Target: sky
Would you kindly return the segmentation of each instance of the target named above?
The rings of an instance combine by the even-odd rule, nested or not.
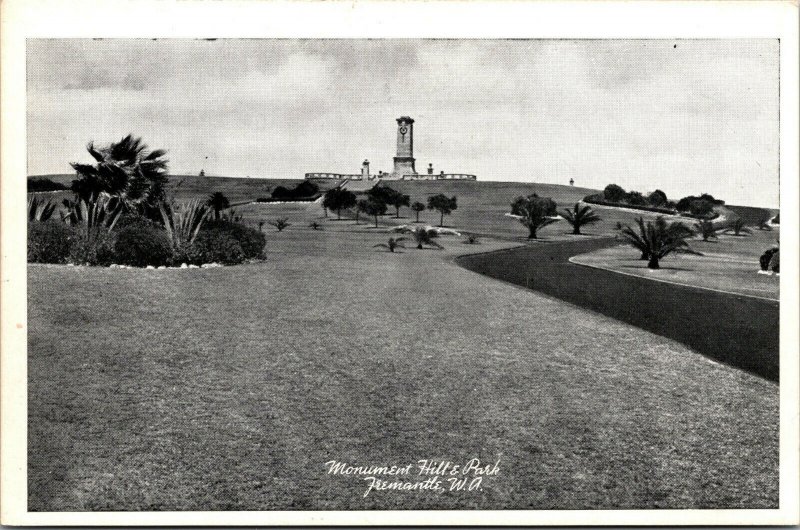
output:
[[[358,173],[363,159],[370,159],[372,172],[392,170],[397,116],[414,117],[414,153],[418,172],[432,162],[436,172],[477,174],[479,180],[542,182],[602,188],[610,182],[645,193],[660,188],[671,198],[707,192],[732,204],[778,207],[778,40],[583,40],[259,39],[201,40],[179,39],[32,39],[27,41],[28,174],[71,173],[69,162],[92,161],[85,148],[90,140],[104,145],[133,132],[151,147],[167,149],[171,173],[274,178],[302,178],[306,172]]]

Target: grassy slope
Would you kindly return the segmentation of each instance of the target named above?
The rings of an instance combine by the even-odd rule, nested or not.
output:
[[[375,251],[371,246],[387,236],[370,229],[344,234],[351,227],[331,221],[318,233],[298,226],[268,237],[269,260],[263,264],[194,271],[156,271],[36,266],[29,267],[29,497],[31,510],[451,508],[777,507],[778,386],[745,373],[712,363],[677,343],[588,311],[469,272],[442,258],[470,247],[445,238],[446,252],[409,250],[400,255]],[[474,456],[488,462],[500,459],[500,473],[480,494],[385,492],[362,498],[364,483],[356,478],[326,476],[323,464],[332,458],[362,464],[408,463],[421,458],[463,461]],[[487,242],[476,249],[496,248]]]

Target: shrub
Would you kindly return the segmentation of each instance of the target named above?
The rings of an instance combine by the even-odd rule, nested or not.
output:
[[[71,227],[59,221],[52,220],[45,222],[29,222],[27,238],[27,261],[34,263],[63,263],[67,260],[75,234]]]
[[[68,188],[63,184],[55,182],[48,178],[36,178],[27,180],[27,188],[28,192],[41,192],[54,191],[67,190]]]
[[[759,260],[760,264],[761,270],[766,271],[770,269],[770,265],[775,254],[778,253],[778,248],[770,248],[761,255]],[[780,272],[779,271],[774,272]]]
[[[610,184],[605,187],[603,193],[604,199],[611,202],[619,202],[626,198],[626,194],[625,190],[621,187],[615,184]]]
[[[207,263],[221,263],[230,265],[241,263],[247,258],[239,241],[234,237],[230,231],[218,228],[213,228],[201,231],[193,244],[180,256],[182,261],[186,261],[190,263],[199,265]]]
[[[232,239],[238,243],[240,249],[244,255],[244,259],[261,258],[263,254],[266,238],[262,232],[239,223],[223,220],[218,221],[213,221],[204,223],[199,235],[206,231],[214,231],[223,232],[229,235]]]
[[[771,222],[774,224],[779,225],[780,223],[780,213],[778,213],[772,218]]]
[[[70,249],[69,257],[69,261],[73,263],[80,264],[88,263],[90,265],[108,265],[116,262],[115,243],[114,237],[112,233],[99,227],[95,227],[90,229],[77,230]]]
[[[293,200],[312,197],[319,193],[319,186],[312,182],[306,180],[296,185],[293,189],[289,189],[283,186],[278,186],[272,191],[271,196],[273,199],[280,200]]]
[[[638,206],[648,204],[646,199],[641,192],[635,191],[631,191],[626,194],[626,199],[629,204]]]
[[[148,265],[157,266],[171,264],[173,255],[172,244],[166,231],[153,223],[139,218],[133,218],[118,229],[113,247],[116,263],[142,267]]]

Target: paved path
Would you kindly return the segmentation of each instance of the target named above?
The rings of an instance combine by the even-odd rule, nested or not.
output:
[[[569,257],[618,244],[615,240],[608,238],[562,243],[541,243],[508,250],[461,257],[456,261],[467,269],[501,280],[529,288],[634,325],[685,344],[713,359],[757,374],[774,381],[779,380],[779,302],[755,299],[737,295],[663,283],[573,264],[568,261]]]

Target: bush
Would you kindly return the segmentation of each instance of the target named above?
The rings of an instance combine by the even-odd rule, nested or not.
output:
[[[155,266],[166,265],[172,262],[173,254],[171,242],[165,230],[149,221],[138,219],[134,219],[127,223],[121,228],[117,232],[113,247],[116,263],[142,267],[149,265]]]
[[[53,220],[45,222],[28,222],[27,247],[27,261],[34,263],[64,263],[69,256],[75,233],[69,225],[57,220]]]
[[[289,189],[283,186],[278,186],[272,191],[271,195],[272,199],[279,200],[293,200],[310,198],[319,193],[319,186],[312,182],[306,180],[296,185],[293,189]]]
[[[626,199],[629,204],[637,206],[646,205],[647,201],[641,192],[635,191],[631,191],[626,195]]]
[[[180,258],[183,261],[198,265],[209,263],[221,263],[230,265],[242,263],[246,258],[245,254],[239,242],[232,236],[231,232],[221,229],[216,228],[209,230],[201,231],[193,243]]]
[[[775,215],[776,216],[772,218],[771,223],[780,225],[779,224],[780,218],[779,220],[780,215],[779,213]]]
[[[759,260],[760,264],[761,270],[765,271],[769,270],[774,255],[778,253],[778,248],[772,248],[767,250],[761,255]],[[774,271],[779,273],[779,270]]]
[[[615,184],[610,184],[603,190],[603,196],[605,200],[612,202],[619,202],[626,198],[626,194],[625,190],[621,187]]]
[[[116,256],[114,244],[114,237],[104,228],[98,227],[90,232],[82,231],[78,231],[73,240],[70,250],[69,257],[69,262],[77,264],[102,265],[109,265],[116,262]]]
[[[48,178],[27,179],[27,188],[28,192],[42,192],[66,190],[68,189],[65,185],[55,182]]]
[[[239,244],[239,248],[243,253],[245,259],[262,258],[266,239],[265,235],[257,230],[241,224],[225,220],[214,221],[206,222],[201,229],[201,234],[205,231],[214,231],[223,232],[227,234],[235,241]]]

